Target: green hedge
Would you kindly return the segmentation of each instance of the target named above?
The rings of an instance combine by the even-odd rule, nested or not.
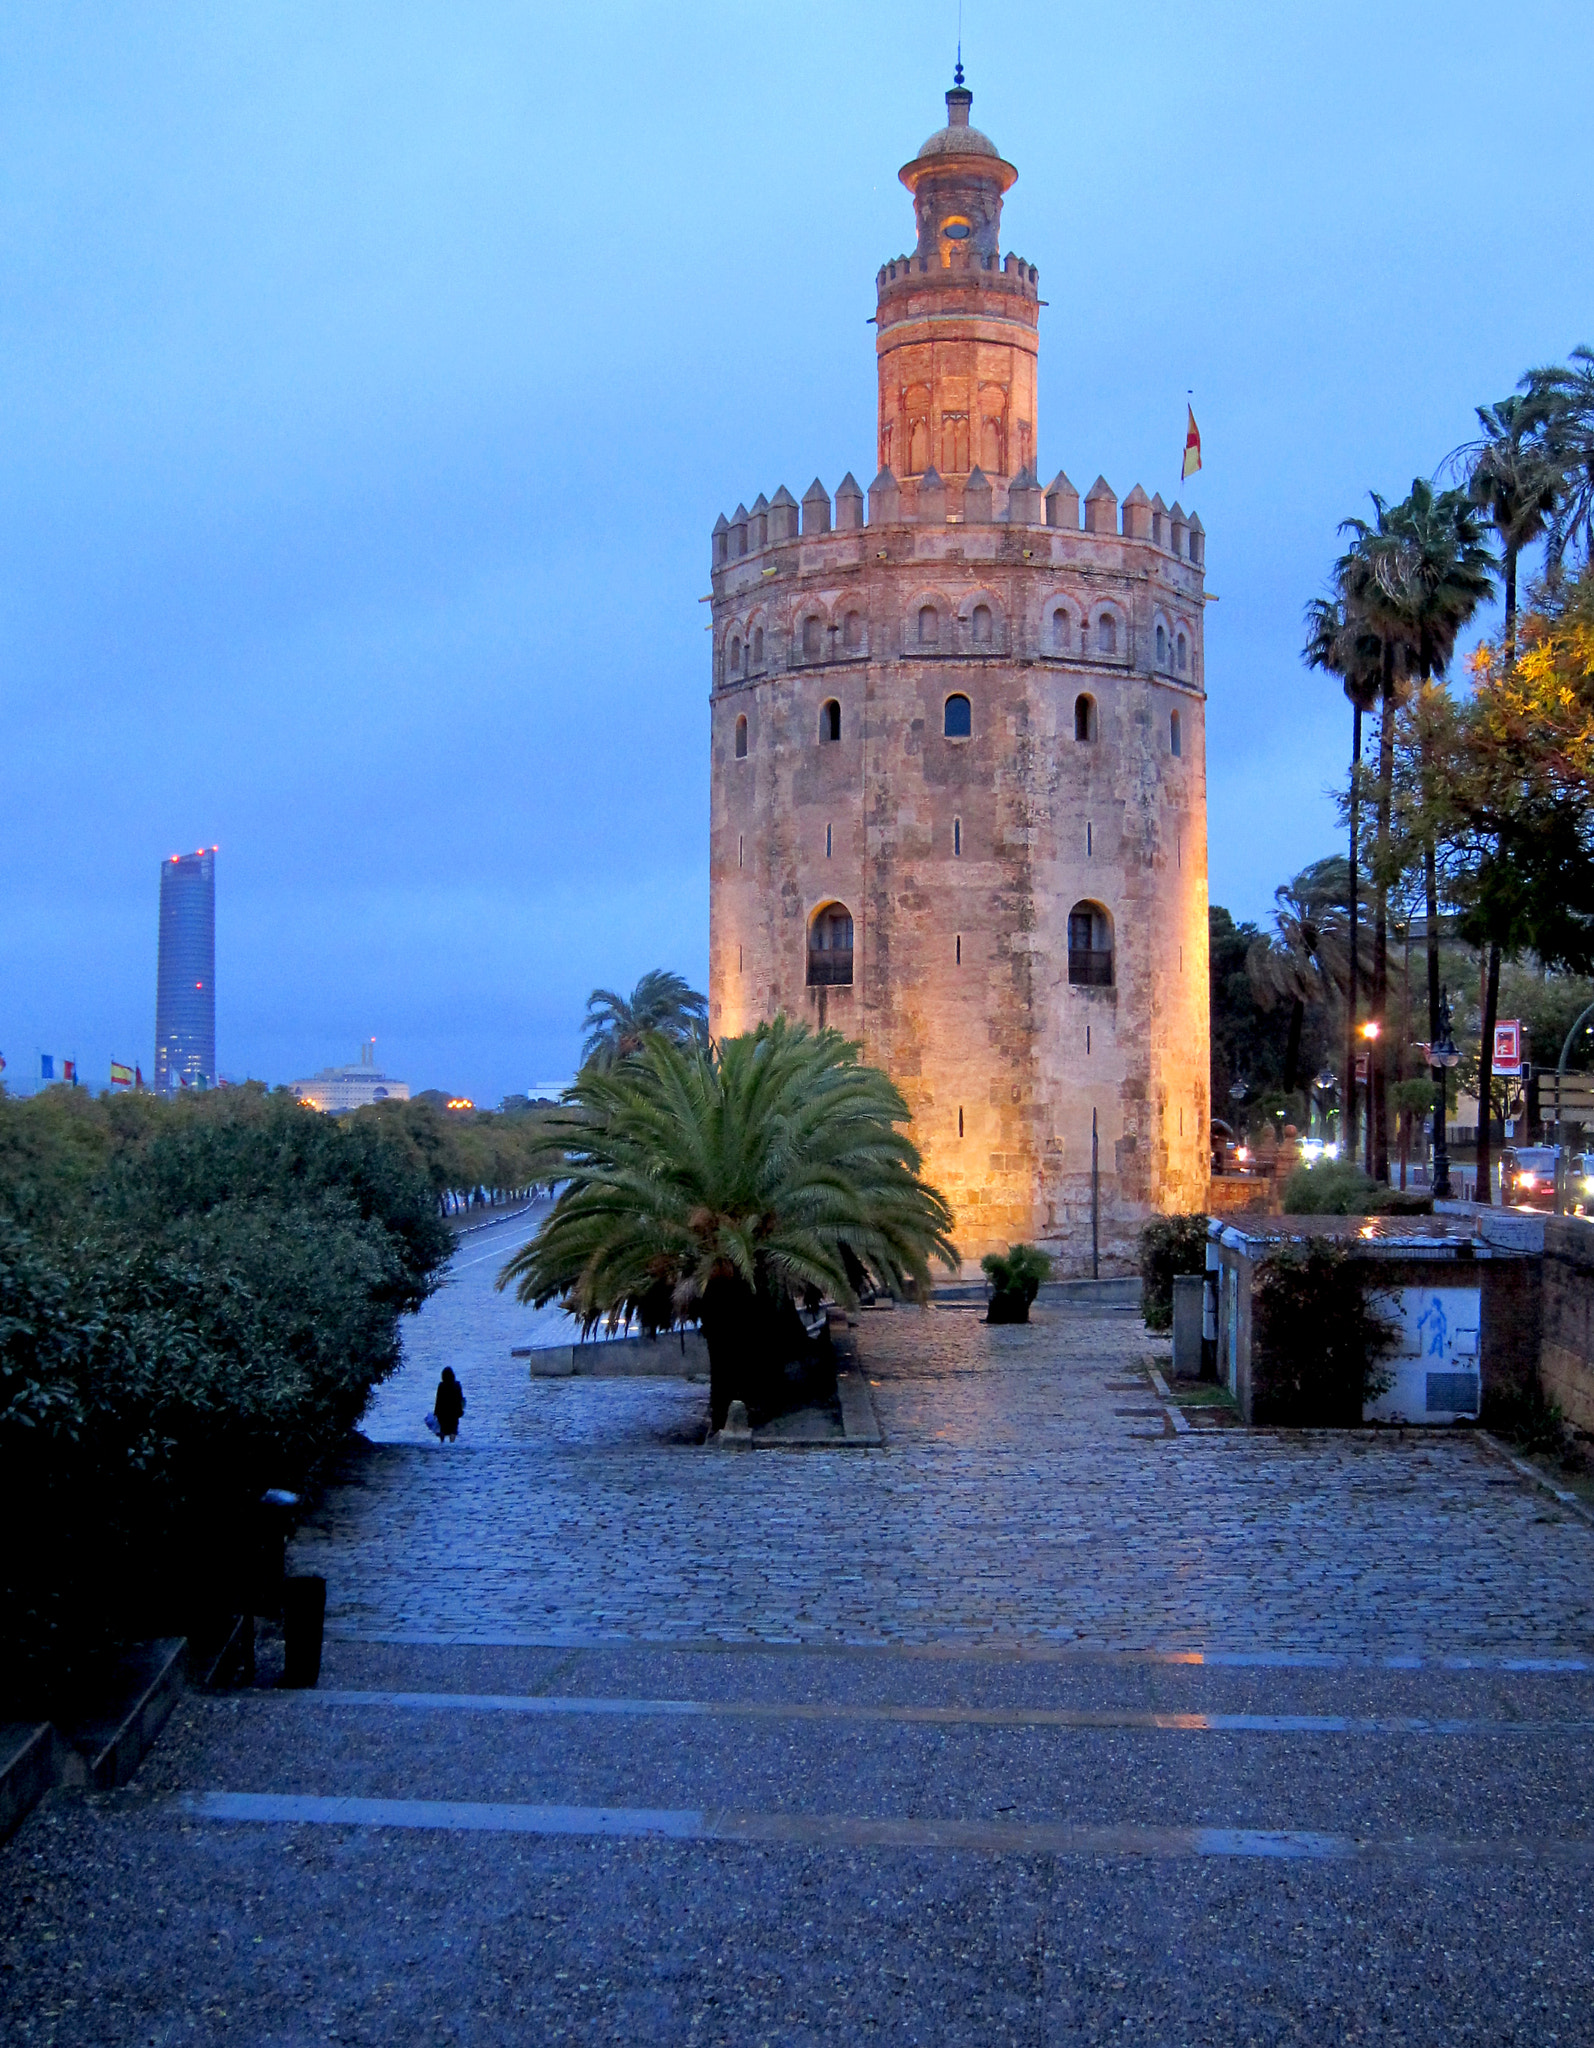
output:
[[[1142,1285],[1142,1311],[1148,1328],[1157,1331],[1170,1329],[1172,1322],[1173,1282],[1175,1276],[1204,1273],[1209,1219],[1204,1212],[1158,1216],[1143,1227],[1139,1239],[1139,1256]]]
[[[0,1711],[43,1711],[86,1661],[130,1637],[190,1628],[213,1607],[237,1606],[259,1493],[268,1485],[300,1486],[361,1414],[373,1386],[399,1362],[399,1316],[420,1306],[445,1266],[453,1243],[425,1180],[374,1125],[351,1126],[252,1088],[168,1103],[146,1097],[97,1102],[59,1090],[24,1103],[0,1098]]]
[[[1300,1427],[1351,1427],[1361,1423],[1364,1400],[1374,1399],[1391,1384],[1381,1362],[1398,1339],[1391,1323],[1376,1312],[1379,1291],[1348,1251],[1329,1240],[1281,1245],[1260,1264],[1253,1278],[1251,1338],[1253,1421]]]

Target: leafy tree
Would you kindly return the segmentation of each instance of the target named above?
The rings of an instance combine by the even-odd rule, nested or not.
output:
[[[539,1305],[560,1297],[587,1329],[637,1319],[647,1331],[700,1321],[710,1352],[712,1422],[719,1429],[733,1397],[764,1408],[797,1341],[795,1301],[826,1295],[851,1303],[860,1269],[893,1294],[925,1293],[932,1258],[957,1271],[948,1205],[919,1175],[919,1154],[901,1129],[909,1114],[897,1088],[833,1030],[814,1032],[783,1017],[715,1047],[650,1032],[635,1054],[611,1067],[587,1066],[570,1092],[565,1184],[543,1229],[503,1268],[498,1286],[515,1283],[519,1299]]]
[[[587,1002],[583,1062],[607,1068],[639,1051],[648,1033],[658,1033],[679,1044],[707,1038],[707,1001],[680,976],[670,971],[654,970],[644,974],[628,997],[607,989],[594,989]]]

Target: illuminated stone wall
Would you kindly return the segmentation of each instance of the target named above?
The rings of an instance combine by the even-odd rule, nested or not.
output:
[[[1047,1243],[1068,1273],[1090,1270],[1091,1111],[1098,1122],[1103,1270],[1123,1269],[1147,1212],[1200,1207],[1208,1186],[1209,1088],[1202,529],[1137,488],[1121,504],[1100,478],[1084,501],[1064,474],[1043,494],[1029,468],[896,475],[883,463],[867,498],[849,475],[831,500],[817,480],[799,504],[785,488],[717,523],[713,539],[711,1030],[732,1034],[780,1011],[839,1027],[891,1073],[909,1102],[928,1173],[955,1206],[958,1243],[968,1261],[1020,1238]],[[1032,339],[1012,360],[1033,365],[1034,271],[995,257],[995,223],[1011,171],[966,123],[966,107],[902,174],[915,191],[921,249],[935,253],[936,205],[957,203],[980,226],[975,249],[911,272],[912,291],[947,291],[941,401],[957,391],[956,345],[979,351],[989,308],[957,311],[969,268],[1026,307]],[[851,985],[828,982],[839,956],[815,949],[815,932],[839,932],[852,925]],[[882,438],[900,377],[881,348]],[[967,698],[967,736],[948,730],[947,699]],[[1018,387],[1033,430],[1033,386],[1008,378],[1006,421]],[[933,410],[930,434],[957,429]],[[883,269],[882,302],[899,287]]]

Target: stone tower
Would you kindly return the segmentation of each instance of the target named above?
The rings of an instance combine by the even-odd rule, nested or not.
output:
[[[1094,1157],[1103,1270],[1121,1269],[1148,1212],[1197,1208],[1206,1200],[1210,1115],[1203,629],[1204,536],[1199,519],[1135,487],[1121,503],[1100,476],[1083,500],[1061,470],[1044,491],[1037,480],[1038,272],[998,246],[1003,197],[1018,175],[976,128],[959,71],[946,122],[899,175],[914,198],[917,245],[877,273],[878,472],[865,496],[849,472],[831,498],[817,479],[798,503],[784,487],[716,522],[713,535],[711,1030],[732,1035],[781,1010],[840,1028],[891,1074],[908,1100],[927,1173],[950,1199],[965,1259],[1021,1239],[1045,1243],[1067,1272],[1090,1271]]]

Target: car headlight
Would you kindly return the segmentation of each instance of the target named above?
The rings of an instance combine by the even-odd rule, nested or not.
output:
[[[1530,1171],[1520,1171],[1517,1176],[1517,1185],[1522,1188],[1531,1189],[1536,1185],[1536,1176]]]

